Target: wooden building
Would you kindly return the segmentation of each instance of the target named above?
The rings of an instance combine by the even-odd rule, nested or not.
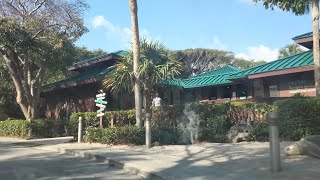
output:
[[[314,79],[314,70],[312,46],[312,33],[307,33],[293,38],[294,41],[310,50],[261,65],[247,69],[239,69],[230,65],[210,71],[185,79],[178,79],[167,81],[171,88],[160,90],[161,97],[168,104],[177,104],[189,102],[208,102],[241,101],[249,101],[262,99],[266,98],[271,99],[287,98],[299,93],[305,96],[315,96]],[[76,112],[95,111],[95,107],[94,98],[101,86],[102,79],[112,71],[114,65],[120,58],[124,58],[127,52],[122,51],[106,54],[90,59],[73,64],[68,70],[75,71],[77,75],[51,84],[45,85],[41,96],[44,100],[43,112],[47,118],[66,118],[72,113]],[[126,93],[115,95],[107,92],[108,110],[114,110],[134,108],[134,100],[133,96]]]

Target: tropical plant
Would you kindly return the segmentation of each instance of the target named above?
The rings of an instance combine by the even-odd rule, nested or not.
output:
[[[299,45],[295,44],[290,44],[288,45],[287,45],[279,50],[279,53],[278,58],[282,58],[293,55],[297,54],[304,51],[302,49]]]
[[[143,126],[142,125],[142,104],[141,85],[139,75],[138,66],[140,62],[140,47],[139,36],[138,15],[138,9],[137,0],[129,0],[129,6],[131,15],[132,31],[132,37],[133,57],[133,71],[135,78],[134,94],[135,98],[136,119],[136,125],[139,127]]]
[[[144,106],[146,114],[151,114],[151,109],[150,109],[152,100],[151,98],[152,92],[156,90],[156,87],[164,81],[164,80],[171,79],[180,74],[181,68],[181,63],[176,60],[169,55],[164,45],[158,42],[149,42],[145,39],[142,39],[140,42],[141,61],[138,67],[139,75],[142,80],[141,83],[144,96]],[[119,92],[123,90],[132,91],[133,88],[136,81],[136,77],[134,73],[133,66],[133,52],[129,52],[128,56],[117,64],[115,69],[109,75],[104,78],[103,84],[105,88],[109,88],[113,92]],[[150,133],[151,126],[150,121],[151,117],[146,116],[146,132]],[[151,145],[149,141],[149,140],[145,142],[149,148]],[[146,134],[146,138],[149,136]]]
[[[319,0],[253,0],[253,2],[257,3],[258,1],[262,1],[264,5],[267,10],[269,8],[274,9],[274,7],[278,7],[284,11],[291,11],[297,15],[302,15],[308,13],[310,9],[310,7],[312,7],[312,11],[313,33],[313,53],[315,70],[314,71],[315,80],[316,94],[318,96],[320,96],[320,69],[319,48]]]

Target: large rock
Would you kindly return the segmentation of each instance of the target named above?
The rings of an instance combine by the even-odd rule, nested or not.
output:
[[[320,158],[320,135],[315,135],[311,136],[307,136],[303,138],[299,141],[285,148],[285,154],[289,156],[294,155],[310,155],[315,157]]]
[[[246,123],[240,123],[231,127],[229,131],[228,132],[227,137],[229,141],[229,142],[234,143],[243,142],[241,141],[246,141],[246,137],[252,132],[253,128],[250,124]]]

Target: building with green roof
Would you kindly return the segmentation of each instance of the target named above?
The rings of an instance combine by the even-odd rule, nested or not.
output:
[[[115,51],[117,52],[108,53],[72,64],[67,70],[74,72],[74,75],[66,79],[49,84],[44,85],[41,96],[44,100],[44,113],[47,118],[67,118],[71,113],[76,112],[95,111],[96,109],[94,100],[96,95],[101,88],[101,83],[104,77],[108,75],[113,69],[118,60],[125,57],[128,53],[125,51]],[[106,99],[110,103],[106,106],[108,110],[116,109],[120,108],[124,109],[133,107],[134,103],[133,99],[127,94],[120,95],[107,92]],[[125,98],[125,103],[120,103],[124,100]]]
[[[172,88],[165,88],[159,89],[159,94],[164,100],[170,104],[175,104],[198,101],[205,102],[244,101],[253,101],[266,98],[271,99],[288,98],[298,93],[307,96],[315,96],[314,68],[312,46],[312,33],[307,33],[292,38],[296,43],[309,49],[301,53],[275,60],[258,66],[246,69],[242,69],[229,65],[209,71],[184,79],[175,79],[164,82]],[[62,116],[67,116],[74,112],[83,111],[96,111],[94,100],[96,94],[101,87],[101,80],[111,72],[116,62],[127,55],[127,51],[118,51],[111,53],[105,54],[89,59],[78,62],[69,67],[68,70],[77,72],[77,75],[71,77],[64,80],[45,85],[43,87],[42,97],[45,99],[46,108],[45,106],[46,117],[60,118]],[[134,99],[132,95],[126,94],[112,94],[107,92],[107,99],[110,103],[107,108],[112,109],[126,109],[134,107]]]
[[[267,98],[272,99],[287,98],[299,93],[305,96],[315,96],[314,79],[314,70],[312,44],[312,33],[307,33],[294,37],[293,39],[296,43],[309,49],[310,50],[276,60],[254,67],[242,70],[232,66],[227,66],[200,74],[186,79],[179,80],[175,79],[176,84],[180,89],[181,98],[183,102],[194,101],[213,102],[246,100],[244,101],[253,101],[258,99]],[[173,81],[168,84],[174,85]]]

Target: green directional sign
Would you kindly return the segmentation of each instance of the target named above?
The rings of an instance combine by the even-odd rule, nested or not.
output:
[[[104,99],[99,99],[99,98],[95,100],[95,103],[104,104],[104,105],[108,104],[108,102],[103,100]]]

